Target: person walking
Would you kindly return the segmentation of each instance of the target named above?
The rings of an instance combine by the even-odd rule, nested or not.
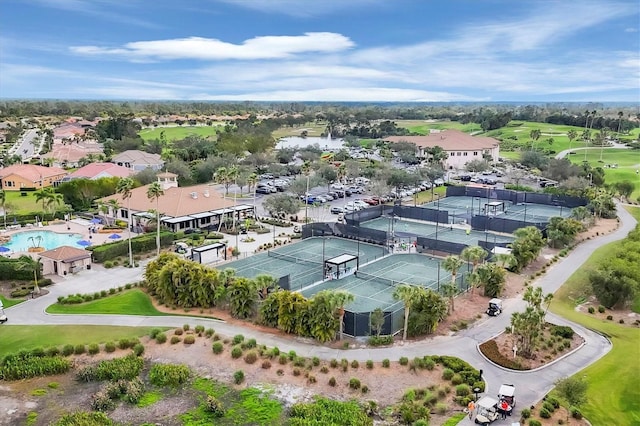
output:
[[[503,400],[500,405],[502,417],[500,418],[505,419],[507,418],[507,412],[509,408],[509,407],[508,403],[504,400]]]
[[[468,410],[469,419],[471,420],[473,415],[473,413],[475,409],[475,403],[472,401],[470,401],[467,408]]]

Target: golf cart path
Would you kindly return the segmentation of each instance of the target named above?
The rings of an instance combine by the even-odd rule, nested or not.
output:
[[[312,340],[274,335],[217,320],[182,316],[70,315],[49,315],[44,310],[56,301],[58,296],[79,293],[90,293],[142,280],[143,265],[139,268],[119,268],[107,270],[93,269],[49,287],[50,293],[6,309],[10,324],[39,325],[67,325],[156,326],[180,327],[186,323],[214,328],[218,333],[229,336],[241,334],[248,338],[255,338],[261,345],[276,346],[285,351],[293,350],[301,356],[316,356],[322,359],[343,358],[361,361],[371,360],[380,361],[386,358],[396,360],[403,356],[410,358],[427,355],[447,355],[456,356],[483,370],[483,377],[487,383],[487,395],[495,395],[503,382],[516,385],[517,410],[539,401],[552,387],[556,380],[574,374],[597,360],[611,349],[611,343],[599,334],[550,313],[546,316],[550,322],[570,326],[585,338],[585,343],[583,347],[540,371],[520,372],[506,371],[487,362],[478,352],[477,345],[502,331],[509,325],[511,314],[524,308],[525,304],[521,297],[504,301],[504,313],[497,317],[485,318],[463,332],[450,336],[440,336],[397,344],[387,348],[360,348],[345,350],[329,348],[315,344]],[[585,262],[595,249],[607,243],[622,239],[635,227],[636,221],[626,210],[619,205],[620,227],[612,233],[582,243],[549,269],[547,273],[532,284],[543,288],[544,293],[555,292],[568,277]],[[473,424],[467,418],[459,424]]]
[[[564,150],[555,155],[554,159],[561,159],[567,156],[571,152],[575,152],[583,150],[599,150],[603,148],[599,147],[578,147],[580,148],[575,148]],[[611,142],[612,144],[604,147],[605,149],[609,148],[620,149],[630,149],[627,145],[615,142]]]

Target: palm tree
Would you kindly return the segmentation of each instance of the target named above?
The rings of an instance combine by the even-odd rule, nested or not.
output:
[[[301,171],[306,177],[306,184],[307,182],[305,196],[304,200],[305,204],[305,224],[309,223],[308,222],[308,201],[309,181],[311,169],[311,164],[309,161],[305,161],[303,165],[301,167]]]
[[[455,297],[458,292],[458,289],[455,283],[451,283],[447,284],[442,285],[442,292],[444,296],[449,298],[448,310],[448,314],[449,314],[453,311],[455,311],[454,300]]]
[[[355,300],[355,296],[351,293],[345,290],[331,290],[328,296],[329,303],[330,303],[334,312],[337,311],[339,319],[339,338],[341,341],[343,337],[344,319],[345,309],[344,307]]]
[[[117,199],[112,199],[107,202],[108,207],[112,210],[113,210],[113,220],[112,225],[116,223],[115,222],[117,217],[117,212],[120,207],[121,207]]]
[[[6,201],[6,195],[5,191],[1,190],[0,191],[0,208],[2,209],[4,218],[4,227],[6,230],[6,207],[5,209]]]
[[[620,137],[621,131],[621,123],[624,116],[624,115],[623,111],[619,111],[618,114],[619,120],[617,132],[618,134],[618,138]]]
[[[259,295],[261,300],[266,299],[268,295],[270,290],[274,290],[277,289],[277,281],[271,275],[262,274],[255,276],[254,280],[258,289]]]
[[[395,288],[393,292],[393,296],[394,300],[401,300],[404,305],[404,322],[403,337],[403,341],[407,339],[408,325],[408,321],[411,308],[413,304],[416,300],[418,295],[418,287],[413,285],[405,284],[401,284]]]
[[[129,259],[129,263],[132,268],[134,264],[133,259],[131,240],[131,218],[130,205],[131,191],[134,185],[134,181],[130,178],[121,178],[118,182],[116,188],[116,192],[121,195],[122,199],[127,201],[127,217],[128,239]]]
[[[257,173],[251,173],[247,178],[247,182],[249,186],[249,190],[253,189],[253,207],[254,213],[256,220],[258,220],[257,209],[256,211],[257,184],[259,180]]]
[[[52,196],[52,193],[51,188],[42,188],[34,192],[34,195],[36,199],[36,202],[42,202],[43,219],[46,212],[46,206]]]
[[[237,177],[238,173],[238,169],[235,165],[230,167],[221,167],[216,170],[213,177],[216,182],[224,185],[225,189],[225,196],[228,195],[229,189],[230,184],[234,182]]]
[[[159,198],[165,194],[159,182],[153,182],[148,186],[147,191],[147,198],[151,200],[155,199],[156,205],[156,226],[157,230],[156,235],[156,255],[160,255],[160,219],[159,202]]]
[[[55,215],[57,210],[56,207],[61,205],[62,203],[63,205],[64,198],[62,194],[58,193],[51,192],[49,199],[47,201],[47,207],[51,209],[52,216],[52,220],[55,219]]]
[[[541,133],[540,129],[532,129],[530,132],[530,137],[532,140],[532,148],[530,149],[534,150],[535,144],[536,141],[540,138],[541,134]]]
[[[464,265],[464,262],[459,256],[451,255],[445,258],[442,262],[442,267],[451,274],[451,285],[456,286],[456,278],[458,270]]]
[[[571,149],[572,142],[577,136],[577,131],[573,129],[571,129],[567,132],[567,136],[568,138],[570,143],[569,148],[570,151]]]
[[[38,284],[38,276],[41,271],[42,265],[40,262],[40,259],[35,259],[28,255],[20,256],[16,269],[21,270],[25,270],[29,272],[33,272],[34,278],[34,294],[39,294],[40,290]]]
[[[479,263],[483,261],[486,257],[488,253],[482,247],[478,246],[467,246],[461,253],[461,258],[466,261],[473,264],[472,272],[475,274]],[[472,295],[473,293],[473,286],[472,288]]]

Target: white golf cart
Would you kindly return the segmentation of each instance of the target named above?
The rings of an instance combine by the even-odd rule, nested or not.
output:
[[[484,396],[476,402],[477,412],[474,422],[480,425],[487,426],[491,423],[499,418],[498,407],[498,400],[488,396]]]
[[[511,384],[502,384],[499,390],[498,397],[501,401],[505,400],[510,407],[515,407],[516,403],[515,394],[515,387]]]
[[[0,324],[3,323],[7,322],[8,319],[4,311],[4,307],[2,302],[0,299]]]
[[[502,300],[500,299],[494,298],[489,301],[489,306],[487,310],[486,311],[487,315],[492,316],[497,316],[501,314],[503,309],[502,304]]]

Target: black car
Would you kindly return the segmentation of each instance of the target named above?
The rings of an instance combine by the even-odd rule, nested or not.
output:
[[[256,193],[263,194],[271,194],[272,192],[273,191],[269,188],[265,186],[260,186],[256,188]]]
[[[463,181],[471,181],[472,177],[469,175],[462,175],[461,177],[460,175],[460,180]]]

